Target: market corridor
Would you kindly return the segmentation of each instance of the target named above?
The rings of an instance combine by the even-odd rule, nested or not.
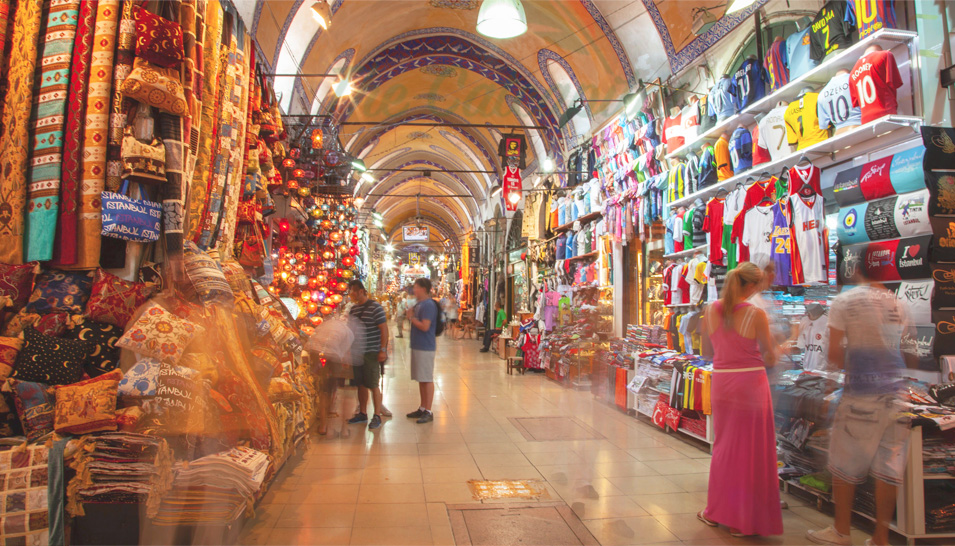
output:
[[[546,491],[540,500],[493,500],[486,503],[539,504],[567,504],[580,519],[592,538],[573,543],[613,545],[624,544],[805,544],[805,530],[830,524],[828,517],[784,494],[792,509],[784,511],[785,536],[760,539],[733,539],[725,529],[712,529],[698,522],[694,514],[704,506],[709,456],[702,450],[596,401],[589,392],[569,390],[537,374],[507,375],[503,361],[493,354],[479,354],[477,341],[439,339],[436,372],[435,422],[420,426],[403,416],[418,406],[417,384],[409,379],[407,338],[398,340],[385,374],[385,402],[395,415],[374,433],[362,425],[342,425],[341,416],[334,419],[325,438],[312,433],[309,449],[289,462],[242,532],[243,545],[300,544],[455,544],[448,507],[474,502],[467,480],[541,480]],[[528,441],[509,418],[559,416],[576,419],[606,438],[575,441]],[[535,527],[532,536],[508,535],[484,544],[556,544],[560,538],[552,524]],[[344,390],[344,412],[339,404],[336,411],[350,418],[355,406],[353,389]],[[478,545],[488,533],[467,521],[473,543]],[[510,522],[504,517],[491,524],[506,529]],[[865,536],[853,536],[855,544],[863,544]]]

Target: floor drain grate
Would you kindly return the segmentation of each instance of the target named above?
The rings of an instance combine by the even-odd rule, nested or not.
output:
[[[528,441],[549,441],[605,439],[605,437],[591,427],[572,417],[531,417],[529,418],[509,418],[510,421]]]
[[[534,500],[544,498],[549,498],[549,494],[543,482],[539,480],[491,480],[487,481],[471,480],[467,483],[473,495],[476,500],[508,499],[519,499]]]
[[[535,546],[578,545],[595,546],[599,544],[586,527],[566,504],[556,502],[515,505],[484,505],[472,504],[447,506],[455,543],[459,546],[496,546],[504,544],[517,544]]]

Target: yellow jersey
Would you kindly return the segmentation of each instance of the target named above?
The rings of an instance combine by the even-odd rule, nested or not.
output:
[[[820,127],[817,112],[818,93],[812,92],[805,94],[799,99],[789,104],[784,115],[787,137],[789,144],[797,146],[797,150],[802,149],[827,139],[828,131]]]

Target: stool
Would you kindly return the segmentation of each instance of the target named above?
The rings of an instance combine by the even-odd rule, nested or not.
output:
[[[507,358],[506,367],[507,365],[507,374],[512,374],[512,369],[518,369],[521,374],[524,374],[523,357],[513,356]]]

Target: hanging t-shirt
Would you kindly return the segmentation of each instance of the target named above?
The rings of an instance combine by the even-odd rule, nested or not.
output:
[[[699,304],[702,300],[706,281],[704,277],[701,283],[698,276],[700,268],[705,271],[706,265],[706,260],[697,258],[693,258],[688,264],[688,269],[687,278],[689,289],[689,299],[688,303],[695,305]]]
[[[785,116],[788,105],[784,104],[773,109],[763,118],[758,122],[759,130],[758,141],[760,146],[767,149],[773,161],[779,160],[791,153],[791,149],[787,139],[787,134]]]
[[[503,178],[503,189],[502,196],[504,200],[506,210],[511,211],[516,211],[520,200],[522,188],[522,182],[520,168],[507,166],[505,170]],[[516,196],[515,200],[512,196]]]
[[[827,129],[831,126],[837,130],[842,128],[861,124],[861,108],[853,107],[849,84],[850,73],[834,76],[826,86],[820,91],[817,104],[817,112],[820,128]]]
[[[710,302],[714,302],[718,299],[723,287],[728,271],[727,266],[711,265],[708,274],[708,289],[707,300]]]
[[[821,61],[826,56],[838,50],[849,46],[852,42],[852,32],[854,28],[851,23],[846,21],[847,0],[830,0],[820,10],[810,25],[810,34],[811,56],[816,62]]]
[[[723,261],[723,255],[721,246],[721,242],[723,230],[723,219],[725,199],[721,198],[713,198],[707,203],[703,229],[708,237],[709,243],[709,261],[720,265]]]
[[[741,240],[749,249],[749,260],[761,269],[765,267],[772,261],[773,248],[772,243],[772,235],[774,227],[774,211],[773,206],[757,206],[746,212],[744,229]]]
[[[729,144],[726,138],[721,136],[717,141],[714,147],[714,155],[717,166],[717,176],[719,181],[725,180],[732,177],[734,173],[731,164],[731,160],[729,150]]]
[[[744,61],[734,75],[736,106],[741,111],[747,107],[765,96],[765,90],[766,84],[764,71],[757,60],[753,57]]]
[[[736,96],[736,86],[731,77],[722,77],[722,78],[714,84],[708,95],[708,107],[710,115],[715,115],[719,122],[734,115],[737,113]]]
[[[682,123],[682,117],[680,113],[675,116],[666,117],[663,124],[663,136],[662,141],[667,147],[667,152],[672,152],[683,145],[685,141],[683,134]]]
[[[793,285],[828,282],[828,275],[826,269],[826,263],[828,255],[828,249],[824,235],[825,225],[823,199],[821,195],[815,195],[807,200],[796,193],[790,197],[792,270]]]
[[[686,250],[694,248],[693,239],[693,218],[696,210],[691,208],[686,210],[684,217],[684,225],[683,229],[684,239],[684,249]]]
[[[785,40],[780,38],[774,41],[769,47],[764,64],[764,68],[766,69],[767,79],[770,86],[770,92],[774,92],[789,83],[788,58],[787,49]]]
[[[817,66],[818,62],[811,57],[810,33],[810,27],[807,27],[803,30],[792,34],[786,40],[786,46],[788,62],[789,79],[793,80]]]
[[[803,369],[808,371],[825,370],[828,365],[829,319],[825,313],[814,320],[805,315],[800,324],[800,331],[796,346],[804,351],[803,362]]]
[[[772,254],[772,260],[775,266],[775,276],[773,282],[774,286],[792,286],[791,265],[791,247],[790,240],[791,234],[789,223],[788,212],[785,205],[785,201],[779,201],[773,207],[773,229],[771,238]]]
[[[681,299],[680,300],[681,304],[690,304],[690,289],[688,276],[689,274],[689,264],[687,263],[680,268],[679,267],[680,275],[678,281]]]
[[[811,164],[807,165],[800,165],[798,164],[789,170],[789,195],[799,192],[802,187],[807,184],[812,187],[815,194],[822,196],[820,182],[820,169]]]
[[[828,132],[820,128],[817,110],[818,93],[810,92],[804,94],[799,100],[792,102],[787,108],[784,117],[786,124],[788,144],[796,145],[797,150],[802,149],[827,139]]]
[[[674,226],[676,218],[674,214],[664,220],[665,233],[664,236],[664,254],[668,255],[674,253]]]
[[[753,163],[752,152],[753,143],[751,134],[745,127],[740,126],[733,132],[729,142],[729,146],[732,169],[734,173],[741,173],[751,168]]]
[[[684,281],[682,274],[684,265],[678,264],[671,270],[670,283],[669,285],[670,291],[671,304],[676,305],[682,303],[683,295],[681,286]]]
[[[759,125],[757,124],[753,127],[752,134],[752,139],[753,143],[752,148],[752,161],[754,166],[764,163],[769,162],[771,158],[769,151],[765,146],[760,143],[759,130]]]
[[[674,241],[674,252],[680,252],[684,250],[684,221],[685,211],[681,210],[675,216],[673,233]]]
[[[739,186],[728,193],[724,200],[723,224],[727,226],[732,226],[737,216],[743,209],[747,193],[747,189],[742,186]]]
[[[849,82],[852,107],[861,107],[861,123],[865,124],[884,116],[898,113],[897,91],[903,84],[894,55],[889,51],[882,50],[871,52],[861,57],[855,64],[850,74]]]
[[[858,28],[858,36],[860,40],[873,33],[883,28],[896,28],[895,0],[848,0],[848,9],[846,15],[846,20]]]
[[[664,305],[671,305],[672,299],[671,283],[673,270],[677,265],[671,263],[664,268],[663,273],[663,281],[662,285]]]
[[[699,132],[699,102],[692,102],[685,107],[680,114],[682,130],[682,136],[685,143],[692,142],[697,139]]]

